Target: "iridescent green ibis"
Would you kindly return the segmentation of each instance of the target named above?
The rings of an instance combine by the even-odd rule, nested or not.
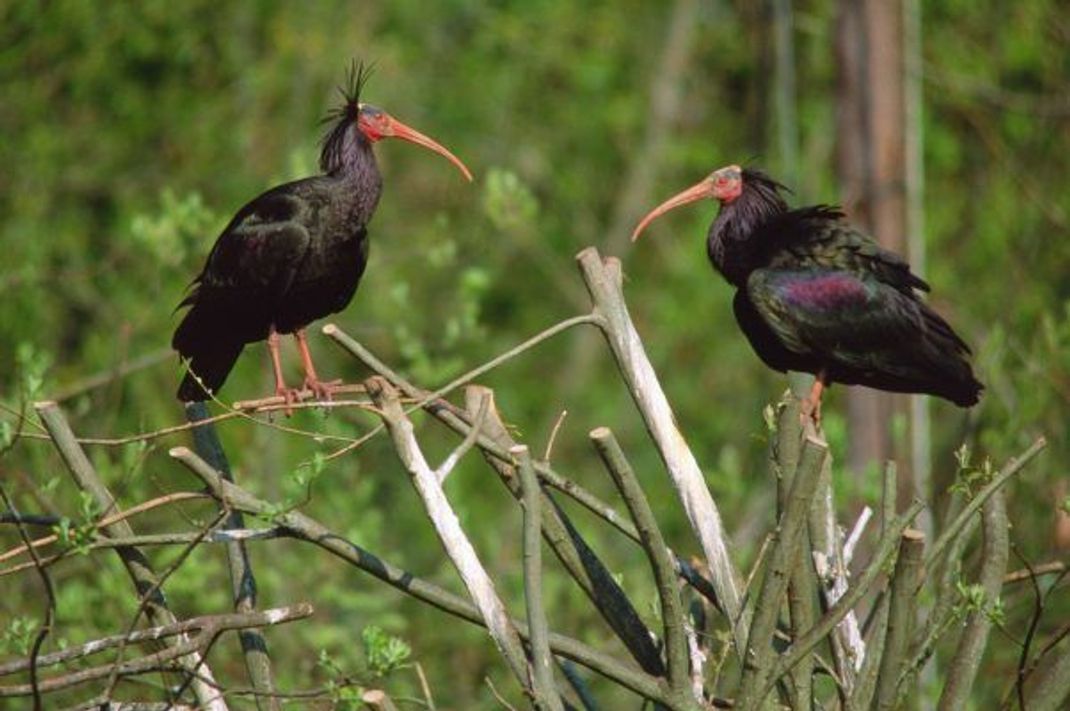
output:
[[[822,204],[790,210],[782,194],[785,187],[759,171],[732,165],[720,169],[650,211],[633,231],[633,242],[653,220],[672,209],[702,199],[716,199],[721,207],[707,234],[707,254],[714,268],[736,289],[733,305],[737,322],[762,362],[774,370],[808,372],[817,376],[813,389],[803,404],[805,414],[819,419],[822,390],[833,382],[894,392],[932,394],[966,408],[977,403],[983,386],[974,376],[968,359],[970,349],[945,320],[917,295],[930,289],[899,256],[882,248],[869,236],[847,222],[839,208]]]
[[[365,269],[369,248],[367,227],[380,198],[382,181],[372,146],[384,138],[399,138],[430,149],[452,162],[470,182],[472,174],[460,160],[440,144],[376,107],[359,100],[369,72],[362,67],[351,69],[347,86],[340,89],[343,100],[325,119],[329,126],[322,143],[319,175],[274,187],[245,204],[226,225],[180,307],[190,307],[175,333],[171,345],[190,366],[176,394],[183,401],[203,401],[222,386],[245,344],[267,339],[275,378],[275,393],[291,404],[300,390],[285,385],[279,352],[280,334],[294,334],[304,371],[303,387],[319,398],[329,398],[336,383],[320,381],[309,351],[304,329],[310,322],[345,308],[353,297]]]

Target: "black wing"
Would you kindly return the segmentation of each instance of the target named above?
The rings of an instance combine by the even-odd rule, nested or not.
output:
[[[171,345],[183,358],[190,359],[190,368],[208,390],[215,391],[221,386],[245,344],[264,338],[308,251],[311,239],[303,220],[308,209],[304,200],[293,194],[293,183],[268,191],[243,207],[229,223],[213,247],[202,272],[195,280],[190,292],[179,306],[191,307],[175,332]],[[179,398],[185,400],[205,400],[204,388],[188,374],[179,389]]]
[[[843,221],[844,214],[835,206],[819,205],[789,211],[777,216],[764,225],[753,239],[762,251],[756,265],[781,269],[817,268],[836,269],[870,274],[883,283],[909,295],[916,289],[929,292],[929,284],[910,271],[909,264],[897,254],[881,247],[869,236]]]

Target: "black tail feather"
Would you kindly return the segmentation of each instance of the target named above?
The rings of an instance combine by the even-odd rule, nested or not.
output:
[[[216,393],[225,381],[243,348],[244,344],[223,341],[206,345],[192,354],[189,367],[177,391],[177,398],[184,402],[202,401],[211,399],[211,393]]]
[[[922,313],[926,328],[926,333],[923,343],[923,359],[928,365],[924,370],[930,374],[927,391],[944,398],[962,407],[968,407],[976,404],[984,387],[975,377],[967,357],[970,353],[968,346],[953,330],[947,322],[926,306],[922,306]]]
[[[216,393],[225,381],[244,347],[244,339],[235,339],[235,333],[225,327],[225,320],[214,316],[204,308],[194,304],[175,332],[172,345],[182,358],[189,360],[189,368],[177,391],[177,398],[184,402],[211,400],[211,393]]]

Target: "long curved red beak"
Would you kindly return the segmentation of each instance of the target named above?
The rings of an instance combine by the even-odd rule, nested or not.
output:
[[[441,155],[451,162],[460,170],[467,180],[471,182],[473,178],[471,173],[464,163],[446,148],[431,138],[408,126],[391,116],[390,123],[391,133],[383,135],[403,139],[425,147]]]
[[[677,207],[706,198],[714,198],[713,185],[711,179],[707,178],[667,200],[652,210],[642,219],[633,232],[630,241],[635,242],[647,226],[658,217]]]

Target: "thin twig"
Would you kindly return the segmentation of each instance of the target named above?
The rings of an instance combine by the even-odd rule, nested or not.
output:
[[[474,420],[470,429],[458,447],[454,449],[434,472],[440,485],[442,484],[463,456],[473,447],[480,437],[487,415],[490,400],[488,396],[480,403]]]
[[[55,403],[46,401],[34,404],[36,409],[64,462],[80,488],[89,492],[102,512],[118,512],[118,508],[111,494],[100,479],[81,447],[62,412]],[[139,549],[132,547],[116,549],[138,591],[156,591],[150,596],[139,596],[146,604],[146,611],[152,624],[169,624],[177,622],[158,589],[159,579],[148,560]],[[202,681],[201,676],[214,681],[214,674],[195,649],[177,658],[182,668],[193,675],[193,690],[199,704],[209,711],[227,711],[227,705],[209,684]],[[124,519],[104,527],[104,533],[114,537],[130,537],[134,535],[133,529]],[[180,638],[178,645],[186,641]]]
[[[866,505],[861,512],[857,520],[846,540],[843,547],[843,552],[844,564],[847,565],[851,563],[855,549],[863,534],[873,514],[873,509]]]
[[[250,414],[267,414],[288,409],[286,405],[278,404],[261,405],[255,410],[242,410],[232,409],[217,415],[212,416],[195,424],[189,423],[164,427],[153,431],[143,432],[121,437],[106,438],[90,437],[77,437],[75,441],[80,445],[119,446],[158,439],[166,436],[185,432],[205,423],[215,423],[237,418],[241,418],[262,426],[267,426],[292,434],[330,440],[341,440],[353,445],[355,441],[351,438],[285,427],[251,417]],[[294,410],[306,409],[355,407],[368,410],[369,404],[364,401],[338,400],[340,401],[310,401],[294,403],[288,407]],[[46,434],[25,433],[23,437],[30,439],[47,440],[51,438]]]
[[[133,516],[163,506],[182,501],[209,498],[202,492],[173,492],[142,503],[128,509],[111,514],[93,523],[93,529],[102,530]],[[32,541],[28,544],[3,552],[0,556],[0,563],[22,554],[28,551],[30,547],[38,548],[55,543],[59,540],[59,535],[52,534]]]
[[[497,701],[508,711],[517,711],[517,709],[508,702],[497,689],[489,676],[488,676],[483,679]]]
[[[416,674],[421,688],[428,711],[436,711],[436,707],[432,693],[421,663],[417,661],[413,665]]]
[[[286,531],[277,527],[258,529],[232,529],[211,531],[204,537],[201,532],[191,532],[135,535],[128,538],[98,538],[79,547],[73,547],[58,554],[41,558],[41,565],[48,567],[63,559],[76,556],[83,550],[119,549],[129,547],[185,545],[197,539],[201,543],[223,544],[238,541],[250,541],[274,539],[288,535]],[[35,563],[31,561],[0,570],[0,577],[11,575],[34,567]]]
[[[552,428],[543,454],[542,461],[549,463],[551,458],[554,444],[559,431],[563,424],[568,414],[568,410],[562,410],[558,416]]]
[[[175,447],[169,454],[184,464],[205,483],[209,490],[218,492],[230,507],[257,516],[272,515],[276,524],[289,530],[294,538],[312,543],[400,591],[449,614],[477,625],[485,626],[481,614],[471,602],[386,561],[297,510],[278,513],[277,507],[254,496],[243,488],[226,481],[184,447]],[[572,638],[551,632],[550,643],[553,653],[573,660],[654,702],[666,703],[667,696],[655,677],[635,669]],[[512,620],[522,638],[528,638],[527,626],[520,621]]]
[[[954,520],[940,535],[925,558],[924,568],[930,569],[940,558],[947,547],[980,509],[988,498],[1008,480],[1020,471],[1041,451],[1047,446],[1047,440],[1041,436],[1030,447],[1017,457],[1012,457],[992,480],[975,495]]]
[[[1062,573],[1067,570],[1067,564],[1061,561],[1053,561],[1035,566],[1032,570],[1024,569],[1017,570],[1006,574],[1003,579],[1003,584],[1006,585],[1031,580],[1034,576]]]
[[[164,664],[178,660],[202,650],[223,631],[275,625],[308,617],[314,611],[309,603],[300,603],[293,606],[246,614],[233,613],[200,617],[157,627],[102,639],[44,657],[50,665],[87,656],[103,650],[143,641],[155,640],[168,637],[178,637],[179,642],[158,652],[116,664],[112,662],[62,675],[43,681],[40,685],[41,693],[50,693],[108,677],[114,671],[122,677],[154,671]],[[28,696],[32,693],[31,685],[0,686],[0,697]],[[199,633],[191,637],[186,633],[197,629]],[[213,690],[212,694],[218,699],[220,695]]]

